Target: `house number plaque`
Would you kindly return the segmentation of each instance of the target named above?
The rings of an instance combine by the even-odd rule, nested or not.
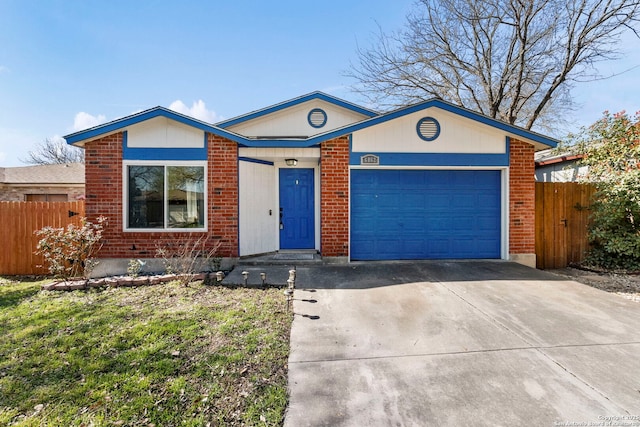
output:
[[[380,164],[378,156],[371,154],[366,154],[368,155],[361,156],[361,165],[378,165]]]

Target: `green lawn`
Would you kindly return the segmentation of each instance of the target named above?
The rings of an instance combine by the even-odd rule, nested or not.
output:
[[[287,363],[291,314],[287,313],[285,298],[281,290],[231,289],[194,283],[189,287],[182,287],[174,283],[136,288],[119,288],[66,292],[40,291],[41,282],[12,282],[0,278],[0,426],[156,426],[281,425],[287,403]]]

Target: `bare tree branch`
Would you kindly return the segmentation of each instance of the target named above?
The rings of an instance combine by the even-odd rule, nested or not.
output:
[[[27,159],[20,159],[20,161],[26,164],[40,165],[53,164],[80,163],[84,163],[84,150],[69,145],[62,141],[57,141],[47,138],[44,142],[37,144],[35,150],[29,152]]]
[[[419,0],[409,15],[404,30],[388,35],[380,29],[376,43],[370,49],[357,48],[358,61],[346,74],[356,80],[354,88],[378,108],[385,109],[438,97],[448,100],[498,119],[530,129],[534,126],[550,126],[574,106],[570,92],[576,84],[602,78],[595,70],[595,64],[620,57],[619,40],[624,32],[631,31],[637,36],[640,17],[640,0]]]

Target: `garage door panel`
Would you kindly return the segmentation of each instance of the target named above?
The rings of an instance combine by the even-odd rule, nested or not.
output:
[[[388,170],[353,170],[352,175],[351,240],[351,258],[355,260],[394,259],[494,258],[500,258],[501,212],[501,184],[500,171]]]

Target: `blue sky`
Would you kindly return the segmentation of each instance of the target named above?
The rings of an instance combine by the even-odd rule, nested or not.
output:
[[[20,161],[37,143],[158,105],[172,108],[210,122],[232,117],[317,90],[357,103],[365,102],[348,88],[353,82],[343,74],[356,59],[357,45],[370,46],[379,25],[388,32],[402,27],[414,0],[326,0],[322,2],[288,1],[138,1],[0,0],[0,166],[22,166]],[[640,109],[640,67],[612,79],[584,85],[574,92],[582,107],[569,118],[575,127],[596,121],[604,110],[634,112]],[[617,73],[640,64],[640,42],[629,37],[624,42],[625,60],[600,67],[604,74]]]

